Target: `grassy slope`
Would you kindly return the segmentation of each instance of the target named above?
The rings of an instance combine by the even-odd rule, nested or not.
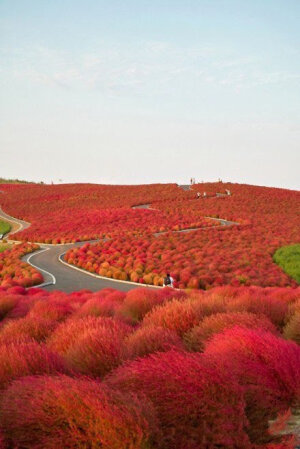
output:
[[[8,223],[4,221],[1,221],[0,219],[0,234],[5,234],[10,231],[11,227],[12,226]]]
[[[300,284],[300,244],[295,244],[279,248],[274,254],[273,258],[276,263],[281,266],[283,270]]]

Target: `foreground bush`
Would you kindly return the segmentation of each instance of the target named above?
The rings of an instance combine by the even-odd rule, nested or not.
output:
[[[119,321],[108,318],[97,318],[88,316],[86,318],[70,320],[64,323],[53,333],[48,342],[48,346],[62,355],[70,368],[83,374],[101,377],[119,364],[122,358],[122,343],[124,339],[132,330],[129,326]]]
[[[0,332],[0,344],[5,343],[17,341],[25,341],[31,339],[33,339],[39,342],[43,341],[51,334],[58,324],[55,320],[46,318],[34,317],[27,316],[16,320],[11,320],[6,323],[3,327]]]
[[[286,409],[297,410],[299,403],[299,385],[300,373],[299,346],[283,338],[298,341],[300,303],[299,299],[300,289],[225,286],[202,292],[184,292],[168,288],[159,290],[152,295],[150,290],[136,289],[134,293],[123,293],[109,288],[96,293],[86,290],[67,294],[13,286],[9,288],[0,287],[0,312],[2,298],[2,320],[0,324],[0,399],[17,379],[27,391],[26,376],[68,374],[74,378],[62,385],[71,393],[80,374],[91,376],[86,381],[95,383],[95,378],[102,378],[114,397],[116,388],[126,395],[133,392],[140,398],[136,414],[147,421],[142,433],[141,449],[290,449],[289,436],[269,435],[269,423],[286,414]],[[72,447],[73,440],[68,440],[70,426],[80,435],[77,449],[98,449],[100,438],[93,440],[89,425],[96,425],[94,415],[89,414],[89,406],[97,415],[99,407],[90,404],[84,409],[80,406],[84,399],[75,387],[73,406],[86,415],[77,421],[76,409],[69,413],[69,405],[56,409],[44,395],[38,404],[44,403],[43,414],[46,423],[50,412],[48,431],[50,446],[59,437],[56,449]],[[1,442],[2,430],[0,425],[0,445],[6,449],[23,449],[28,447],[47,448],[48,442],[39,434],[42,424],[37,424],[37,437],[35,441],[33,420],[27,427],[26,421],[17,421],[6,426],[5,437]],[[157,439],[146,413],[154,407],[163,435]],[[182,338],[190,343],[189,349],[206,350],[201,354],[193,354],[184,350]],[[26,439],[14,435],[14,423],[21,431],[26,433]],[[136,404],[135,399],[126,397],[125,407]],[[72,416],[66,426],[61,413]],[[109,415],[106,426],[118,423]],[[126,435],[132,435],[130,420],[128,429],[122,428]],[[136,447],[130,438],[126,449]],[[92,423],[86,424],[87,416],[91,416]],[[20,411],[24,396],[20,393]],[[55,413],[58,417],[58,422],[51,420]],[[35,388],[41,392],[41,384],[37,383]],[[30,403],[25,412],[30,416]],[[66,428],[66,444],[62,439]],[[83,433],[89,436],[84,443]],[[290,427],[284,430],[293,433]]]
[[[245,430],[246,422],[244,412],[244,402],[242,392],[240,388],[229,374],[224,375],[207,359],[200,355],[189,354],[172,350],[165,353],[158,353],[133,362],[117,369],[106,379],[105,384],[112,388],[116,388],[124,392],[135,392],[145,396],[152,401],[162,428],[163,435],[159,447],[171,449],[206,448],[224,447],[229,448],[250,448],[249,443]]]
[[[50,319],[58,322],[60,321],[64,321],[68,316],[74,312],[74,308],[72,302],[63,296],[61,298],[57,297],[51,298],[50,302],[48,297],[40,300],[37,300],[31,308],[29,314],[30,318],[41,319],[39,318]]]
[[[284,324],[285,317],[288,310],[288,302],[277,296],[269,294],[262,289],[260,290],[254,291],[250,289],[243,292],[232,300],[228,302],[227,309],[228,311],[243,312],[248,312],[267,316],[273,324],[279,328],[281,328]]]
[[[7,293],[8,294],[2,295],[0,297],[0,320],[2,320],[16,305],[19,299],[18,295],[15,295]]]
[[[164,299],[160,291],[156,290],[152,290],[148,288],[138,288],[140,289],[135,289],[128,292],[124,301],[118,313],[123,317],[131,319],[133,322],[137,322],[143,319],[147,312],[149,312],[153,307],[162,303]]]
[[[3,389],[8,383],[17,378],[30,375],[45,374],[52,374],[65,371],[65,365],[60,357],[45,347],[35,342],[26,342],[28,343],[12,344],[0,344],[0,389]]]
[[[217,334],[225,330],[236,326],[237,325],[251,329],[261,329],[276,333],[276,328],[267,317],[245,312],[238,312],[234,313],[219,313],[211,315],[203,319],[201,323],[193,328],[185,335],[184,339],[188,348],[193,351],[203,351],[205,342],[211,339],[213,335]]]
[[[70,449],[89,448],[118,449],[138,449],[151,448],[151,439],[155,431],[155,417],[150,403],[146,404],[137,400],[134,396],[124,396],[119,393],[111,391],[99,384],[88,379],[73,379],[66,376],[52,377],[28,377],[14,382],[5,392],[2,399],[0,415],[3,434],[7,447],[12,447],[26,449],[51,449],[66,448]]]
[[[268,431],[269,420],[274,419],[278,413],[286,410],[292,405],[300,404],[300,347],[292,342],[288,342],[269,333],[261,330],[252,330],[236,327],[216,335],[207,344],[204,354],[214,360],[217,366],[226,373],[228,372],[236,376],[237,382],[244,387],[247,404],[247,416],[250,422],[249,435],[254,442],[262,442],[269,439]]]
[[[141,328],[127,337],[124,341],[124,357],[126,358],[133,359],[138,357],[142,357],[155,352],[166,352],[175,348],[178,350],[184,350],[183,344],[179,336],[174,331],[160,327],[149,327]]]
[[[198,309],[196,303],[193,301],[188,300],[184,301],[178,300],[173,300],[163,305],[156,307],[146,315],[142,323],[143,326],[157,326],[166,328],[175,331],[178,335],[182,335],[195,325],[199,323],[203,316],[202,311]]]

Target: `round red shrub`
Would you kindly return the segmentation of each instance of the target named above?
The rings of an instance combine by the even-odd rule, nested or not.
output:
[[[119,315],[131,320],[135,322],[142,320],[146,313],[150,311],[153,307],[162,303],[164,298],[160,294],[160,292],[152,289],[146,288],[138,288],[132,290],[127,293],[122,305],[118,312]]]
[[[19,296],[19,300],[18,298],[16,305],[8,312],[6,318],[13,319],[24,317],[26,316],[30,309],[34,304],[36,300],[36,298],[31,296],[32,295],[24,296]]]
[[[300,347],[294,343],[285,340],[263,330],[251,330],[243,328],[235,327],[214,336],[206,345],[204,354],[215,359],[215,361],[225,372],[229,372],[236,376],[237,381],[244,387],[247,403],[247,416],[251,424],[249,434],[254,442],[268,441],[268,423],[270,419],[274,419],[278,413],[285,410],[295,403],[299,403],[300,399]]]
[[[42,298],[35,302],[33,306],[30,310],[29,315],[31,317],[50,319],[57,321],[62,321],[68,317],[73,312],[73,308],[71,303],[64,297],[61,298],[49,297],[45,298]]]
[[[252,313],[242,312],[232,313],[218,313],[205,317],[201,323],[190,330],[184,337],[185,342],[188,349],[194,351],[203,351],[205,343],[208,340],[214,335],[219,333],[226,329],[232,328],[237,325],[241,327],[245,327],[251,329],[263,329],[276,334],[276,329],[269,319],[263,315],[260,316]]]
[[[0,344],[0,388],[3,389],[8,383],[14,379],[25,376],[39,374],[52,374],[65,371],[65,366],[63,360],[57,355],[44,346],[34,342],[25,342],[27,343],[11,344]]]
[[[44,318],[26,316],[26,317],[14,320],[7,321],[3,327],[0,332],[0,343],[7,343],[17,341],[15,340],[33,339],[39,342],[44,341],[53,331],[58,324],[55,320]]]
[[[122,303],[126,297],[126,293],[118,290],[113,290],[115,291],[107,292],[106,291],[106,295],[107,299],[108,299],[115,303]],[[99,292],[102,293],[103,291],[103,290]]]
[[[1,320],[10,312],[11,312],[18,302],[19,300],[19,296],[15,294],[5,294],[1,293],[0,296],[0,320]]]
[[[151,326],[149,327],[141,328],[127,337],[124,341],[124,354],[125,358],[133,359],[138,357],[142,357],[155,352],[166,352],[174,348],[178,350],[184,350],[183,344],[179,336],[174,331],[160,327]]]
[[[19,447],[25,449],[49,449],[66,448],[70,449],[89,448],[118,449],[138,449],[151,448],[151,442],[156,430],[156,421],[151,403],[139,401],[135,396],[124,395],[109,390],[98,383],[89,379],[73,379],[66,376],[44,377],[28,377],[14,382],[5,392],[3,396],[0,413],[4,439],[13,447]]]
[[[92,376],[102,377],[121,363],[122,359],[122,344],[125,337],[131,330],[122,323],[115,322],[108,326],[104,326],[101,328],[89,330],[80,335],[76,341],[64,356],[67,363],[70,368],[80,373]]]
[[[106,317],[114,316],[116,312],[120,307],[119,303],[114,301],[109,298],[110,295],[105,296],[92,298],[84,303],[77,312],[76,315],[79,317],[90,316],[101,317],[108,316]]]
[[[21,295],[25,295],[26,293],[26,289],[23,287],[19,286],[15,286],[8,289],[8,293],[12,294]]]
[[[104,328],[113,328],[123,330],[125,336],[132,328],[117,320],[106,317],[98,317],[88,316],[83,318],[74,318],[72,317],[59,325],[47,341],[47,346],[60,354],[64,355],[68,353],[71,348],[77,344],[78,339],[86,333],[89,333],[94,330],[101,330]]]
[[[187,299],[189,300],[174,300],[156,307],[145,316],[142,323],[143,327],[153,326],[162,327],[175,331],[179,335],[181,336],[191,328],[198,324],[203,317],[203,312],[199,306],[198,301]]]
[[[256,293],[249,291],[241,296],[238,296],[232,300],[228,302],[228,311],[243,312],[249,312],[267,316],[271,321],[274,324],[279,327],[283,326],[285,318],[288,308],[288,303],[284,301],[279,298],[264,294],[261,288],[258,293]]]
[[[89,316],[81,319],[71,319],[59,326],[49,339],[47,343],[48,347],[62,355],[66,361],[67,365],[72,369],[83,374],[94,376],[102,376],[115,367],[121,362],[122,356],[122,343],[125,337],[132,331],[131,327],[120,321],[109,318],[98,318]]]
[[[242,392],[230,374],[223,374],[207,359],[200,355],[186,353],[173,350],[165,353],[157,353],[130,363],[117,369],[106,379],[105,384],[112,388],[116,388],[124,392],[136,392],[144,395],[153,402],[163,433],[159,448],[177,449],[203,447],[238,447],[249,448],[249,442],[245,430],[246,422],[244,412],[244,402]]]

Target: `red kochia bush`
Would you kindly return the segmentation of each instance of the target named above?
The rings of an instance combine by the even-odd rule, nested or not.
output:
[[[162,303],[164,299],[160,291],[156,290],[152,290],[148,288],[137,288],[139,289],[134,289],[128,292],[121,307],[119,311],[120,316],[128,318],[134,322],[140,321],[153,307]]]
[[[174,300],[160,306],[156,307],[146,315],[142,323],[143,327],[154,326],[163,327],[174,331],[181,336],[191,328],[200,322],[203,316],[201,310],[197,309],[197,305],[195,301],[187,300],[182,301],[178,300]]]
[[[132,334],[129,335],[124,341],[124,354],[125,358],[133,359],[139,357],[143,357],[146,355],[156,352],[166,352],[173,348],[177,348],[177,350],[184,350],[182,342],[179,336],[174,331],[164,328],[151,326],[149,327],[141,328]]]
[[[0,343],[7,343],[17,341],[22,341],[30,339],[33,339],[39,342],[45,340],[53,331],[58,324],[55,320],[43,318],[26,316],[17,320],[11,320],[6,323],[0,332]]]
[[[199,323],[204,317],[218,312],[222,312],[226,310],[225,300],[219,296],[215,298],[209,295],[205,295],[201,293],[196,292],[191,294],[188,299],[175,299],[160,306],[156,307],[145,316],[142,323],[143,326],[159,326],[174,330],[177,334],[181,336],[190,329]]]
[[[71,317],[66,321],[60,324],[53,333],[47,342],[47,346],[53,350],[61,354],[66,354],[69,350],[76,342],[79,336],[83,334],[87,331],[89,331],[103,327],[103,325],[113,322],[113,320],[107,318],[87,316],[88,317],[80,318],[81,319]]]
[[[72,303],[67,299],[63,297],[61,298],[49,297],[51,298],[42,298],[36,302],[30,310],[29,315],[30,317],[34,317],[50,319],[57,321],[62,321],[68,317],[73,311]]]
[[[120,303],[114,301],[110,299],[106,296],[100,297],[102,296],[98,296],[92,298],[84,303],[80,308],[76,314],[78,317],[91,316],[99,317],[100,316],[114,316],[116,312],[120,307]]]
[[[119,364],[121,360],[122,343],[124,339],[132,330],[128,325],[119,321],[109,318],[86,317],[81,319],[72,319],[62,324],[53,334],[49,339],[48,346],[63,356],[69,367],[83,374],[94,376],[102,376]]]
[[[0,296],[0,320],[1,320],[14,308],[17,303],[19,299],[19,296],[15,294],[5,294],[1,293]]]
[[[249,442],[244,429],[246,422],[244,412],[244,403],[241,389],[230,375],[221,372],[205,358],[201,355],[191,354],[173,350],[165,353],[158,353],[132,362],[115,370],[104,382],[111,388],[116,388],[123,392],[136,392],[144,395],[152,401],[162,428],[163,436],[158,447],[171,449],[228,447],[233,448],[249,448]]]
[[[0,344],[0,389],[4,388],[10,380],[25,376],[39,374],[54,374],[58,372],[65,372],[65,367],[63,361],[59,356],[43,346],[35,342],[15,344]]]
[[[268,332],[235,327],[214,336],[205,349],[204,355],[211,357],[225,372],[229,372],[235,375],[238,382],[244,386],[247,402],[247,416],[251,424],[249,433],[253,441],[260,442],[269,438],[267,432],[269,420],[275,418],[277,413],[288,409],[291,405],[299,403],[300,399],[300,347],[294,343],[286,341]]]
[[[118,449],[138,449],[151,448],[151,435],[155,430],[155,417],[150,403],[141,402],[134,396],[123,395],[117,392],[110,391],[98,383],[89,379],[73,379],[66,376],[50,377],[28,377],[13,383],[5,392],[2,399],[0,415],[4,438],[9,447],[13,447],[25,449],[51,449],[66,448],[70,449],[89,448]]]
[[[201,323],[190,330],[185,336],[185,341],[188,348],[193,351],[203,351],[204,346],[206,341],[210,339],[214,335],[219,333],[226,329],[232,328],[237,325],[251,329],[261,329],[276,333],[276,328],[267,317],[245,312],[238,312],[234,313],[218,313],[205,317]]]
[[[242,295],[228,302],[228,311],[249,312],[267,316],[277,327],[282,327],[288,308],[288,303],[280,298],[267,295],[262,291],[256,293],[249,291]]]

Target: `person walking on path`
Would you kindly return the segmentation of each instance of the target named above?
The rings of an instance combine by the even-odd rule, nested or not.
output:
[[[174,284],[174,279],[171,277],[169,273],[167,273],[166,277],[164,279],[163,286],[165,287],[169,287],[173,288],[174,287],[173,282]]]

